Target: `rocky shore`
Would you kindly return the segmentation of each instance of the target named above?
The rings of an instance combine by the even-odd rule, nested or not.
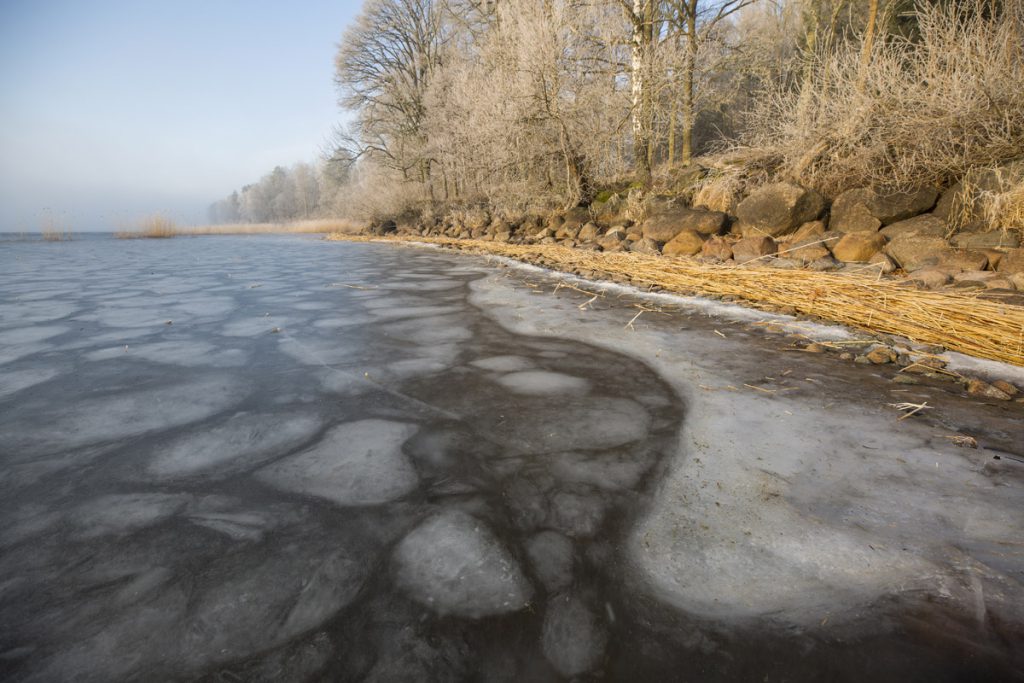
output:
[[[475,207],[430,213],[411,219],[382,220],[370,224],[368,233],[448,237],[518,244],[555,244],[603,252],[624,251],[746,266],[868,273],[897,278],[924,289],[950,288],[989,292],[1015,303],[1024,302],[1024,262],[1020,230],[993,230],[973,204],[970,191],[960,183],[942,192],[930,187],[884,195],[865,188],[850,189],[829,200],[811,189],[784,182],[763,186],[722,212],[687,204],[685,197],[657,195],[646,197],[636,189],[621,193],[602,193],[591,206],[543,215],[525,214]]]

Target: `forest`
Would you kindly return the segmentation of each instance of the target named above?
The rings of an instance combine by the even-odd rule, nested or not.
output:
[[[994,221],[1014,228],[1024,214],[1024,87],[1024,2],[1014,0],[367,0],[356,22],[345,30],[336,53],[335,79],[340,105],[348,114],[318,163],[278,169],[211,207],[211,221],[276,221],[331,214],[364,219],[470,206],[522,213],[587,206],[613,192],[637,191],[681,196],[694,205],[731,212],[742,198],[764,183],[787,180],[832,197],[850,188],[909,189],[928,185],[941,189],[980,173],[999,175],[985,196]]]

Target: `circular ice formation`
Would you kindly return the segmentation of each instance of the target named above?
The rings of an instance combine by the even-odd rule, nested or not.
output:
[[[532,588],[513,557],[490,530],[479,520],[464,512],[452,510],[431,517],[407,535],[396,548],[394,558],[398,583],[416,600],[442,614],[477,617],[518,611],[527,604],[532,594]]]
[[[483,358],[470,362],[471,365],[477,368],[498,372],[515,372],[532,369],[534,365],[531,361],[521,356],[509,355],[502,355]]]
[[[573,596],[557,596],[549,605],[546,611],[542,631],[542,648],[547,659],[562,676],[570,677],[584,673],[596,665],[604,652],[608,636],[607,632],[597,617],[580,598]]]
[[[527,395],[546,395],[568,393],[585,393],[589,387],[589,382],[582,378],[555,372],[536,370],[510,373],[496,380],[506,388],[515,393]]]
[[[175,478],[239,464],[251,466],[268,457],[282,454],[312,436],[320,427],[320,420],[311,416],[255,414],[238,414],[218,426],[196,433],[187,433],[156,454],[148,468],[149,473],[159,478]]]
[[[342,506],[376,505],[397,499],[413,490],[419,483],[417,472],[401,450],[402,444],[417,431],[417,426],[408,423],[370,419],[347,423],[332,428],[316,446],[261,469],[256,477],[275,488],[323,498]]]

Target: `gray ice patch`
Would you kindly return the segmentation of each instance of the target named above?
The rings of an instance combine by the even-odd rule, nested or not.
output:
[[[608,640],[608,633],[598,616],[579,597],[572,595],[554,597],[549,603],[545,615],[542,630],[542,648],[547,659],[560,674],[567,677],[580,675],[595,667],[600,661]]]
[[[323,498],[342,506],[376,505],[402,497],[414,489],[419,483],[417,472],[401,450],[402,444],[418,430],[415,424],[370,419],[347,423],[332,428],[322,440],[312,448],[263,468],[256,476],[266,484],[284,490]]]
[[[532,588],[513,557],[483,522],[464,512],[450,510],[431,517],[407,535],[396,548],[394,556],[397,582],[416,600],[442,614],[476,617],[514,612],[525,607],[532,595]]]
[[[320,427],[320,420],[314,416],[283,414],[238,414],[218,425],[202,430],[194,430],[179,437],[155,452],[146,471],[159,479],[185,477],[201,473],[206,480],[211,477],[210,470],[215,470],[219,476],[235,471],[240,467],[252,467],[271,457],[282,454],[313,436]]]
[[[582,378],[555,372],[534,370],[510,373],[499,378],[497,382],[514,393],[528,395],[577,394],[585,393],[589,388],[589,382]]]
[[[468,364],[476,368],[498,372],[515,372],[532,369],[534,365],[531,361],[524,357],[511,355],[504,355],[500,356],[493,356],[472,361]]]
[[[170,517],[185,507],[190,497],[182,495],[147,493],[117,494],[101,496],[79,506],[68,520],[77,528],[79,537],[89,538],[106,535],[125,533],[156,524]]]

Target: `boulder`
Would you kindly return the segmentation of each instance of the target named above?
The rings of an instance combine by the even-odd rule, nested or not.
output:
[[[867,214],[876,219],[884,226],[915,216],[930,210],[935,206],[939,191],[931,187],[925,187],[912,191],[887,193],[874,191],[867,188],[858,188],[846,191],[835,198],[832,207],[833,220],[838,220],[841,225],[852,215],[863,215],[865,208]],[[833,229],[842,229],[833,223]]]
[[[576,238],[581,241],[592,241],[596,239],[600,233],[599,228],[592,222],[587,222],[580,230]]]
[[[660,253],[658,244],[655,240],[648,238],[641,238],[641,239],[631,242],[627,249],[631,252],[643,254],[656,255]]]
[[[887,275],[893,273],[896,269],[896,264],[886,254],[879,252],[868,259],[868,264],[877,268],[880,273]],[[871,272],[875,272],[873,268]]]
[[[775,240],[768,236],[756,236],[744,237],[734,244],[732,248],[733,257],[737,264],[743,264],[769,256],[774,255],[777,251],[777,246]]]
[[[563,226],[567,225],[574,229],[578,232],[580,228],[591,220],[590,212],[587,208],[581,207],[577,207],[570,210],[565,213]]]
[[[995,230],[987,232],[975,233],[965,232],[954,235],[951,239],[951,243],[956,247],[970,249],[1017,248],[1020,244],[1020,239],[1016,233],[1008,231]]]
[[[1018,248],[1007,251],[999,261],[998,268],[998,272],[1003,275],[1008,275],[1012,276],[1016,274],[1024,273],[1024,248]]]
[[[662,253],[667,256],[692,256],[701,252],[704,244],[704,240],[702,236],[693,230],[684,230],[670,241],[666,243],[662,249]]]
[[[914,282],[928,289],[935,289],[944,286],[952,281],[952,277],[950,273],[942,268],[934,267],[925,267],[910,274],[909,279]]]
[[[803,223],[793,234],[791,238],[795,241],[800,240],[806,240],[825,235],[826,229],[825,223],[820,220]]]
[[[843,236],[832,248],[832,253],[836,259],[845,262],[869,262],[871,258],[881,251],[886,243],[886,238],[879,233],[857,232],[852,232]]]
[[[825,209],[825,200],[821,195],[814,191],[789,183],[784,182],[762,186],[738,204],[737,213],[744,235],[749,236],[759,235],[773,237],[790,233],[803,224],[819,218]]]
[[[701,253],[702,257],[715,259],[721,261],[727,261],[733,257],[732,245],[725,239],[721,237],[714,236],[703,243]]]
[[[902,236],[916,235],[921,236],[944,237],[948,231],[946,223],[931,214],[924,214],[909,219],[896,222],[882,229],[880,233],[890,239]]]
[[[598,239],[597,243],[603,251],[621,251],[625,249],[623,240],[614,235],[607,235]]]
[[[942,256],[939,262],[941,266],[951,268],[960,271],[978,271],[985,270],[988,265],[988,257],[984,252],[960,250],[948,250]]]
[[[945,241],[940,237],[901,236],[894,239],[886,245],[885,252],[901,267],[908,272],[920,269],[925,266],[937,264],[949,249]]]
[[[702,235],[714,235],[720,233],[725,228],[728,219],[725,213],[699,209],[683,208],[679,207],[649,217],[645,222],[642,229],[643,236],[659,242],[669,242],[684,230],[691,230]]]
[[[971,379],[967,385],[967,393],[972,396],[1004,401],[1010,400],[1012,396],[993,385],[978,379]]]
[[[871,215],[870,210],[863,204],[859,203],[849,207],[838,207],[834,203],[830,220],[831,229],[846,233],[876,233],[882,225],[880,220]]]
[[[829,250],[822,242],[820,238],[810,238],[791,242],[787,244],[785,249],[781,253],[787,257],[795,259],[805,263],[813,262],[825,258],[831,257]]]
[[[615,226],[608,229],[605,233],[605,237],[614,237],[618,239],[625,239],[627,233],[627,229],[623,226]]]

